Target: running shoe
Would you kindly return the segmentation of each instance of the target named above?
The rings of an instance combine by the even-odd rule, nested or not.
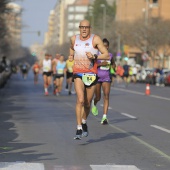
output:
[[[76,135],[74,138],[74,140],[81,140],[82,136],[82,130],[80,129],[79,131],[77,128]]]
[[[98,115],[98,110],[96,106],[94,104],[92,107],[92,111],[91,109],[93,115],[96,116]]]
[[[82,137],[87,137],[88,135],[88,128],[87,124],[82,124],[82,130],[83,128]]]
[[[101,123],[101,124],[105,125],[108,124],[108,119],[106,118],[102,118]]]

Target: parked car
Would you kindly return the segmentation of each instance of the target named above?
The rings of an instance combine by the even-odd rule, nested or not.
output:
[[[170,86],[170,71],[168,72],[167,73],[165,77],[164,82],[165,86]]]
[[[137,76],[137,81],[140,82],[146,82],[146,79],[147,75],[153,72],[153,68],[142,68],[142,69],[138,71]]]
[[[152,69],[147,71],[147,76],[146,74],[145,82],[151,84],[155,84],[156,82],[156,74],[157,76],[156,69],[154,68]]]

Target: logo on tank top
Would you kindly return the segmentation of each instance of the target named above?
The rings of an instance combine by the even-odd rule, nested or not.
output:
[[[85,44],[85,48],[88,48],[90,45],[91,44],[87,43]]]
[[[81,46],[81,44],[77,44],[74,46]]]

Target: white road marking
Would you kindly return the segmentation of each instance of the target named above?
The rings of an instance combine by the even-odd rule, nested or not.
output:
[[[89,166],[93,169],[91,170],[139,170],[136,166],[130,165],[91,165]]]
[[[145,93],[138,92],[130,90],[118,88],[114,87],[114,89],[112,86],[112,89],[126,92],[140,95],[145,96]],[[150,95],[147,97],[151,97],[164,100],[170,101],[170,98],[163,97],[155,95]]]
[[[109,106],[108,109],[111,110],[112,110],[112,107]],[[103,104],[100,104],[101,107],[103,107]]]
[[[7,162],[0,162],[0,170],[45,170],[44,167],[44,165],[40,163],[33,163],[17,162],[9,162],[11,163]]]
[[[134,119],[138,119],[137,118],[129,114],[125,113],[122,113],[120,114],[130,118]]]
[[[156,125],[152,125],[150,126],[160,130],[165,132],[170,133],[170,130],[164,128]]]

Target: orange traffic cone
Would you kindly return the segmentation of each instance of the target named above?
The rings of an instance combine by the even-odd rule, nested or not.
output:
[[[146,95],[150,95],[150,84],[146,84],[146,89],[145,93]]]

